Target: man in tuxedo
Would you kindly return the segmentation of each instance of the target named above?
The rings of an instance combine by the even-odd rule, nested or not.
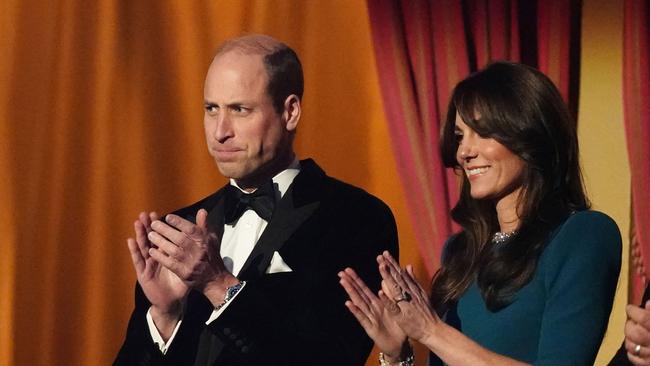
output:
[[[375,291],[380,287],[380,280],[375,257],[385,249],[397,256],[397,235],[393,216],[385,204],[362,190],[327,176],[313,160],[297,160],[292,144],[301,113],[303,86],[302,68],[295,52],[284,44],[268,36],[252,35],[230,40],[221,46],[207,73],[204,92],[205,103],[204,125],[208,149],[221,173],[230,179],[230,184],[198,202],[159,219],[155,213],[141,213],[135,224],[135,238],[127,241],[137,276],[135,307],[128,326],[126,338],[114,365],[364,365],[372,342],[344,306],[346,295],[338,283],[337,273],[346,267],[354,267]]]

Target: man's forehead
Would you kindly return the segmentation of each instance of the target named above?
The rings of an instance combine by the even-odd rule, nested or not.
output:
[[[206,98],[216,93],[220,96],[224,97],[227,96],[240,98],[248,95],[256,90],[260,92],[265,92],[268,80],[268,76],[260,55],[247,55],[229,52],[214,59],[206,77],[205,88]]]
[[[256,54],[246,54],[234,51],[233,51],[216,56],[210,66],[209,73],[220,72],[229,70],[234,72],[238,71],[244,74],[253,74],[257,77],[267,73],[263,60],[262,55]]]
[[[212,64],[225,61],[232,61],[239,62],[243,61],[253,63],[259,63],[259,65],[263,66],[263,59],[265,55],[258,52],[253,52],[247,51],[240,49],[232,49],[227,51],[216,54],[213,59]]]

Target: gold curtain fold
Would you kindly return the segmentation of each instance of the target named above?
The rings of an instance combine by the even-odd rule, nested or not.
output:
[[[10,156],[11,148],[8,122],[0,121],[0,172],[0,238],[0,288],[0,364],[14,365],[13,352],[14,317],[15,281],[15,234],[13,229],[15,225],[13,212],[15,211],[13,186],[11,177],[7,172],[13,172],[13,165]],[[10,20],[15,17],[14,3],[9,2],[1,2],[0,8],[0,47],[3,51],[0,61],[0,118],[5,117],[5,112],[9,107],[8,97],[10,93],[8,83],[12,70],[14,49],[10,47],[15,37],[15,30]]]
[[[364,1],[247,0],[243,1],[175,1],[63,0],[57,1],[3,0],[0,10],[0,169],[0,365],[110,365],[122,341],[130,311],[135,277],[125,243],[139,210],[169,211],[200,199],[224,183],[205,149],[202,124],[203,78],[216,46],[226,38],[250,32],[268,33],[295,47],[304,62],[306,81],[304,112],[295,145],[301,157],[314,157],[332,175],[362,187],[384,199],[395,211],[402,241],[402,259],[420,266],[417,251],[410,248],[413,234],[403,206],[403,194],[395,170],[374,67],[367,12]]]

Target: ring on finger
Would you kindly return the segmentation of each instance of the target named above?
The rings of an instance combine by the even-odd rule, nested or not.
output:
[[[641,345],[640,344],[636,344],[633,350],[633,353],[635,356],[639,356],[640,354],[641,349]]]
[[[395,298],[394,300],[396,304],[402,301],[410,302],[412,299],[412,297],[410,293],[406,291],[402,291],[400,296]]]
[[[410,302],[412,299],[412,295],[407,291],[402,291],[402,297],[403,297],[405,301]]]

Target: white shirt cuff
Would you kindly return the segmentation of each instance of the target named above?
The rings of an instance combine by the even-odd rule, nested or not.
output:
[[[208,325],[219,317],[225,310],[233,301],[244,289],[245,285],[246,287],[246,283],[245,280],[240,289],[231,299],[218,309],[213,310],[210,316],[206,322],[204,324]]]
[[[165,342],[159,332],[155,324],[151,315],[151,306],[146,314],[146,318],[151,336],[154,342],[158,347],[163,354],[165,354],[170,346],[182,322],[182,318],[178,321],[174,330],[170,338]]]

